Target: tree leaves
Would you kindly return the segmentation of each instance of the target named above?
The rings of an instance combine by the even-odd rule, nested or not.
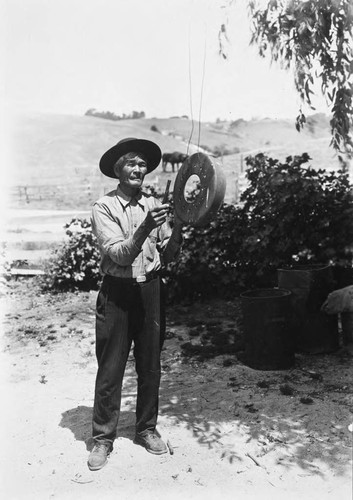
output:
[[[87,219],[75,218],[64,226],[65,232],[68,237],[67,241],[56,250],[47,264],[47,272],[46,276],[43,280],[43,287],[54,291],[80,289],[87,290],[96,289],[100,280],[99,266],[100,258],[99,252],[95,237],[92,232],[90,223]]]
[[[296,87],[302,101],[312,107],[311,98],[314,93],[314,78],[321,80],[321,90],[326,97],[332,113],[331,123],[332,147],[353,157],[353,144],[351,133],[353,122],[353,88],[352,79],[353,57],[353,9],[351,0],[337,0],[333,1],[317,0],[277,0],[264,6],[263,2],[253,1],[249,3],[253,31],[250,43],[257,44],[260,56],[265,57],[269,54],[272,60],[280,63],[282,67],[289,69],[293,62],[294,68],[294,79]],[[302,128],[304,121],[297,118],[296,123],[297,131]]]

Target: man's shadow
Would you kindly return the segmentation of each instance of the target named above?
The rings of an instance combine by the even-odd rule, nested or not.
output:
[[[94,445],[94,442],[92,438],[92,421],[93,407],[79,406],[78,407],[68,410],[62,413],[62,417],[59,425],[63,428],[67,428],[73,433],[76,440],[85,442],[87,451],[91,451]],[[117,432],[117,437],[122,437],[133,440],[135,433],[135,413],[131,411],[121,411],[119,421]]]

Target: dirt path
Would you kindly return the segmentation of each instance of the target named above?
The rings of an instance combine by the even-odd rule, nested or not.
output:
[[[224,331],[236,327],[234,303],[219,302],[175,307],[169,311],[168,332],[163,355],[163,376],[161,389],[159,431],[173,445],[174,453],[155,457],[133,443],[135,395],[136,389],[133,358],[129,359],[124,386],[119,435],[107,466],[98,472],[89,472],[86,462],[91,443],[90,436],[96,363],[94,355],[94,306],[96,293],[41,295],[33,281],[17,281],[6,287],[7,299],[2,295],[3,327],[1,358],[2,369],[1,388],[3,394],[2,427],[4,437],[1,458],[1,498],[22,500],[63,499],[211,499],[320,499],[351,500],[351,455],[352,433],[347,429],[352,419],[352,353],[345,348],[334,354],[315,356],[297,356],[295,369],[283,371],[255,371],[242,364],[235,354],[224,354],[202,361],[182,355],[181,345],[188,341],[200,345],[200,331],[204,329]],[[292,395],[283,395],[283,385],[291,386]],[[302,397],[311,398],[312,404],[300,403]]]

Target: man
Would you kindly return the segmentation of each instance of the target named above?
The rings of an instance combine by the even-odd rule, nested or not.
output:
[[[113,447],[119,417],[123,376],[131,345],[133,340],[137,379],[136,430],[134,442],[146,448],[150,453],[159,454],[167,452],[167,447],[156,431],[160,377],[160,353],[163,342],[165,324],[163,288],[159,275],[162,264],[169,262],[177,255],[181,242],[181,223],[176,219],[172,232],[167,218],[168,204],[162,204],[154,197],[144,193],[141,189],[145,176],[157,167],[161,159],[161,150],[155,143],[142,139],[128,138],[122,140],[103,155],[100,161],[100,170],[109,177],[119,179],[119,184],[115,190],[105,195],[94,204],[92,211],[92,229],[97,238],[101,254],[100,270],[103,275],[102,285],[97,298],[96,315],[96,354],[98,363],[93,416],[93,437],[95,445],[88,459],[88,465],[91,470],[99,470],[104,466]]]

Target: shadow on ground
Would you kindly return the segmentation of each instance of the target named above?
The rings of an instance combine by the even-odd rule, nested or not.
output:
[[[352,435],[347,428],[352,421],[351,407],[353,370],[352,365],[352,353],[342,350],[330,355],[297,355],[294,369],[282,371],[264,371],[254,370],[244,365],[237,353],[222,353],[210,359],[200,360],[191,356],[183,356],[181,345],[196,338],[214,332],[234,329],[234,311],[226,302],[224,310],[211,306],[199,310],[200,319],[194,307],[182,308],[169,324],[162,360],[163,371],[160,392],[160,414],[168,417],[170,423],[186,427],[197,442],[217,452],[222,458],[231,462],[243,461],[247,453],[260,464],[273,464],[273,460],[287,470],[297,467],[312,475],[323,475],[325,466],[330,468],[336,475],[341,475],[349,462]],[[83,405],[63,412],[60,426],[71,430],[77,440],[85,442],[88,450],[91,445],[91,430],[92,408]],[[134,436],[135,412],[122,410],[117,434],[132,440]],[[132,359],[123,385],[123,398],[132,399],[137,389]],[[199,330],[198,323],[207,324],[206,328]]]
[[[313,355],[297,355],[294,369],[279,371],[262,371],[249,368],[240,361],[241,353],[230,353],[201,360],[196,350],[193,358],[188,351],[187,356],[179,355],[179,360],[173,361],[172,348],[167,343],[181,344],[187,340],[193,342],[197,334],[197,323],[205,325],[199,336],[202,345],[202,331],[210,331],[208,324],[212,320],[213,328],[221,332],[232,325],[226,311],[209,310],[209,316],[198,316],[198,311],[185,309],[183,323],[174,317],[175,324],[185,324],[184,335],[166,342],[165,367],[160,390],[160,412],[172,418],[178,423],[186,426],[199,443],[216,450],[231,462],[243,460],[247,448],[255,461],[265,463],[271,455],[284,467],[289,469],[296,465],[311,474],[323,475],[317,462],[323,463],[338,475],[343,473],[349,462],[352,436],[347,427],[353,420],[351,409],[352,396],[353,360],[352,352],[343,348],[333,354]],[[181,374],[185,369],[189,374],[189,380]],[[222,321],[217,321],[223,313]]]
[[[59,422],[60,427],[68,429],[73,433],[75,440],[85,442],[87,451],[91,450],[93,446],[92,431],[92,419],[93,409],[94,408],[80,405],[75,408],[70,409],[62,413],[62,417],[60,423]],[[135,431],[135,413],[130,411],[121,411],[118,430],[117,437],[122,437],[133,440]]]

